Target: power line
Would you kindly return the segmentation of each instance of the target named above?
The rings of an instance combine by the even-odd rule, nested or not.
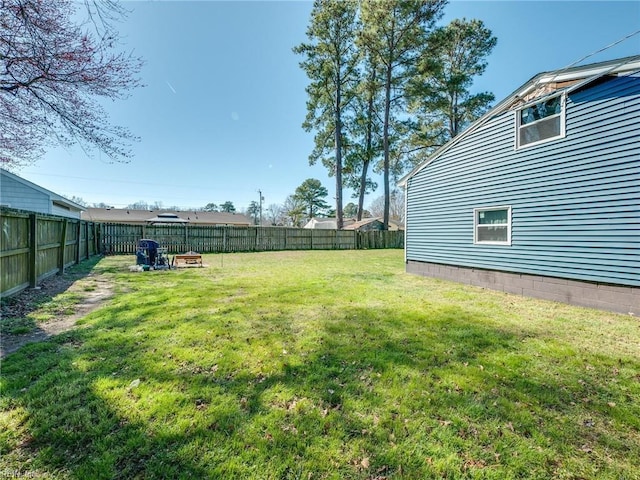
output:
[[[636,31],[631,33],[612,43],[592,53],[585,56],[569,65],[565,69],[571,68],[573,66],[597,54],[605,51],[620,43],[621,43],[634,36],[640,33],[640,30],[636,30]]]
[[[640,30],[637,30],[631,33],[630,33],[606,46],[586,55],[579,59],[573,62],[561,69],[555,72],[554,76],[552,77],[550,81],[554,80],[563,73],[576,65],[593,56],[603,52],[629,39],[636,35],[640,34]],[[540,84],[540,79],[536,84]]]
[[[212,192],[211,187],[204,187],[188,185],[165,184],[153,182],[139,182],[135,181],[85,177],[79,176],[55,174],[49,174],[38,172],[33,172],[25,171],[24,173],[35,176],[46,177],[51,177],[76,180],[82,180],[92,182],[98,185],[102,185],[105,183],[113,183],[140,186],[163,187],[169,187],[173,189],[182,188],[191,191],[196,190],[204,192]],[[86,191],[74,189],[73,196],[90,195],[94,197],[102,195],[113,195],[113,192],[101,194],[94,189],[90,191]],[[126,207],[133,202],[125,203],[111,202],[88,202],[91,203],[107,203],[114,207]],[[222,204],[230,199],[223,200],[212,200],[208,197],[205,201],[208,203]],[[236,209],[243,209],[247,206],[246,202],[233,202]],[[179,206],[182,211],[194,210],[202,207],[186,206]],[[172,195],[172,198],[180,200],[188,200],[188,197]],[[163,204],[170,204],[171,202],[162,201]]]
[[[107,182],[128,184],[135,185],[157,186],[168,187],[177,188],[175,187],[194,188],[198,188],[204,190],[211,190],[207,187],[199,187],[191,185],[164,184],[153,182],[154,183],[146,182],[140,182],[124,180],[118,180],[112,179],[84,177],[67,175],[51,174],[45,174],[37,172],[32,172],[26,171],[27,174],[48,177],[52,177],[72,179],[95,181],[96,182]]]

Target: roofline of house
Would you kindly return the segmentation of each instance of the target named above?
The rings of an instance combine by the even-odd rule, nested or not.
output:
[[[465,130],[435,151],[426,159],[404,176],[397,182],[398,186],[404,188],[411,177],[415,175],[425,168],[436,159],[486,123],[491,118],[507,109],[516,101],[525,96],[540,85],[556,82],[585,79],[567,90],[572,91],[596,80],[607,74],[640,71],[640,55],[636,55],[577,67],[566,68],[537,74],[474,122]]]
[[[208,224],[248,226],[251,225],[251,220],[245,215],[234,212],[202,212],[190,210],[178,211],[161,209],[157,210],[140,209],[88,207],[83,213],[82,218],[90,221],[107,223],[140,224],[178,224],[203,225]],[[111,212],[116,216],[106,216],[101,213]],[[206,221],[208,217],[218,217],[213,221]],[[194,214],[196,215],[196,219],[190,219]],[[202,215],[199,220],[197,215]],[[202,216],[206,217],[203,221]]]
[[[61,203],[67,206],[73,207],[81,211],[85,211],[86,207],[78,204],[58,194],[38,185],[15,174],[1,167],[2,174],[4,174],[16,181],[47,195],[50,196],[51,200],[56,202]]]

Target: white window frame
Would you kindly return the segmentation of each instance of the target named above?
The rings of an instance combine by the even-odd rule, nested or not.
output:
[[[543,99],[528,103],[515,111],[515,149],[518,150],[524,149],[559,139],[565,138],[566,134],[566,93],[558,95],[561,97],[561,109],[560,113],[546,117],[540,120],[524,125],[521,124],[521,111],[539,103],[545,102],[555,97],[554,96],[550,96]],[[522,127],[526,127],[534,125],[539,122],[546,121],[557,116],[560,118],[560,131],[559,135],[542,139],[535,142],[520,145],[520,131]]]
[[[495,206],[474,208],[473,214],[474,216],[474,244],[483,245],[502,245],[511,246],[512,240],[511,238],[512,234],[512,207],[509,205],[505,205],[501,206]],[[495,241],[482,241],[478,240],[478,228],[488,226],[507,226],[507,240],[503,242]],[[497,210],[507,210],[507,224],[488,224],[482,225],[478,223],[479,212],[494,211]]]

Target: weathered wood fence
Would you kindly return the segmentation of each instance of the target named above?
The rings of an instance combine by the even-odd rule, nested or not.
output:
[[[92,222],[62,217],[2,208],[0,212],[0,224],[2,228],[0,239],[0,297],[8,296],[30,287],[34,287],[45,278],[57,273],[62,273],[67,266],[78,263],[82,260],[99,253],[98,234],[98,225]]]
[[[254,252],[284,250],[324,250],[404,248],[404,234],[400,231],[370,231],[366,232],[273,227],[236,227],[232,226],[152,225],[102,224],[61,217],[4,208],[0,208],[0,222],[2,229],[0,240],[0,297],[9,296],[29,287],[35,287],[44,279],[57,273],[63,273],[65,268],[97,254],[135,254],[138,241],[144,237],[155,240],[171,254],[193,251],[201,253]]]
[[[374,249],[404,247],[404,231],[377,231],[361,232],[349,230],[320,230],[280,227],[244,227],[222,226],[172,225],[150,225],[100,224],[100,235],[102,252],[106,254],[135,254],[138,240],[146,238],[155,240],[171,254],[193,251],[204,253],[251,252],[285,250]]]

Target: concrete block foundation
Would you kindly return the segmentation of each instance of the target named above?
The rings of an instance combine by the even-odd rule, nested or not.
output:
[[[406,271],[413,274],[453,281],[514,294],[555,301],[580,306],[605,310],[618,313],[640,315],[640,288],[635,287],[595,283],[575,280],[505,272],[423,262],[408,260],[406,266]]]

